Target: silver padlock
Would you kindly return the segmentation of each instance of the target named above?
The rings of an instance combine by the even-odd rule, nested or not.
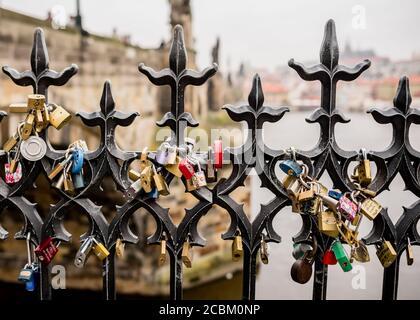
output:
[[[80,173],[72,174],[72,176],[73,184],[75,189],[80,189],[85,187],[83,174],[82,172],[78,172]]]
[[[201,165],[199,160],[197,161],[198,171],[194,173],[195,179],[195,181],[194,181],[197,188],[206,186],[207,184],[205,175],[204,171],[202,171]]]
[[[167,158],[166,160],[167,164],[174,164],[176,163],[177,151],[177,147],[175,146],[168,146],[167,151]]]
[[[75,258],[74,263],[76,267],[81,268],[85,265],[85,263],[91,251],[94,244],[93,237],[88,237],[83,243],[76,254]]]
[[[169,145],[167,142],[163,142],[165,143],[162,143],[157,151],[155,159],[157,163],[161,164],[162,165],[166,165],[169,163],[167,162],[168,156],[168,149]]]
[[[125,191],[124,196],[126,198],[129,200],[133,199],[136,195],[142,188],[141,181],[141,179],[138,179],[130,185],[130,187]]]
[[[37,161],[41,159],[45,156],[47,149],[47,147],[45,141],[37,136],[32,136],[27,139],[28,140],[23,140],[20,144],[20,152],[23,158],[27,159],[29,161]]]

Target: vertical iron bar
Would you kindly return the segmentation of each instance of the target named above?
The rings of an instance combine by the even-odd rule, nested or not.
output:
[[[313,294],[312,300],[326,300],[327,287],[328,267],[328,266],[323,264],[321,260],[317,259],[315,259],[314,272]]]
[[[244,246],[243,267],[243,290],[242,288],[243,293],[242,300],[255,300],[256,278],[256,254],[250,253],[248,248]]]
[[[177,255],[173,254],[175,255],[170,254],[170,299],[173,300],[182,300],[183,293],[182,290],[182,283],[183,279],[182,268],[182,263],[181,250]]]
[[[396,300],[397,298],[398,285],[399,275],[399,270],[400,256],[398,256],[396,260],[392,265],[387,268],[384,268],[383,282],[382,295],[382,300]]]
[[[116,300],[115,279],[115,247],[110,248],[110,253],[108,257],[103,260],[103,291],[104,299],[107,300]]]

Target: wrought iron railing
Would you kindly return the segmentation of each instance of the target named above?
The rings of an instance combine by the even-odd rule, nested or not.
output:
[[[55,150],[50,144],[46,133],[39,135],[46,141],[48,149],[45,158],[35,162],[22,161],[24,174],[20,182],[11,187],[0,179],[0,198],[1,208],[11,207],[16,212],[23,214],[25,221],[23,228],[14,237],[25,240],[28,233],[33,234],[32,241],[35,246],[48,236],[60,241],[69,241],[71,236],[62,224],[67,207],[76,206],[89,215],[90,228],[83,238],[93,235],[105,244],[111,253],[103,262],[103,291],[106,299],[116,299],[115,274],[115,246],[117,239],[122,238],[124,242],[135,243],[137,239],[129,229],[129,218],[138,208],[144,208],[156,221],[156,231],[148,240],[148,244],[158,244],[165,237],[170,259],[170,299],[182,299],[182,246],[188,238],[192,246],[205,246],[206,242],[197,232],[197,223],[215,204],[229,212],[231,220],[230,228],[221,236],[225,240],[233,240],[239,229],[242,238],[244,251],[243,264],[243,299],[255,299],[257,256],[262,241],[279,243],[281,239],[274,229],[272,220],[281,209],[291,204],[274,170],[277,162],[290,156],[283,150],[274,150],[264,145],[262,135],[264,122],[278,122],[289,109],[264,106],[264,97],[260,77],[255,75],[248,100],[249,105],[223,107],[233,121],[246,121],[249,131],[247,139],[241,147],[224,149],[224,160],[234,167],[229,177],[221,180],[212,188],[201,188],[190,193],[200,202],[192,208],[185,208],[186,214],[178,226],[169,218],[169,209],[161,207],[154,199],[147,198],[142,192],[119,207],[113,220],[108,224],[99,207],[87,196],[98,190],[104,177],[111,177],[119,190],[124,192],[129,186],[128,167],[142,153],[121,151],[115,143],[115,127],[131,125],[138,113],[123,113],[116,110],[109,81],[105,82],[98,112],[81,112],[77,114],[87,127],[100,127],[100,146],[84,155],[88,168],[86,175],[87,185],[73,197],[61,191],[61,200],[52,206],[47,217],[42,220],[35,206],[25,198],[24,193],[31,188],[39,175],[48,173],[64,156],[64,151]],[[296,157],[308,166],[310,175],[319,178],[326,170],[332,180],[334,186],[348,192],[352,187],[347,171],[351,162],[356,160],[358,152],[342,150],[335,141],[335,124],[350,122],[336,107],[336,85],[339,80],[353,81],[370,66],[370,61],[366,60],[351,68],[340,65],[334,21],[327,22],[318,65],[309,68],[290,59],[289,64],[305,82],[318,80],[321,84],[321,105],[306,121],[310,123],[318,123],[321,129],[318,144],[309,151],[297,151]],[[368,153],[368,159],[376,163],[377,175],[369,187],[379,193],[386,189],[399,172],[403,178],[407,188],[420,197],[420,154],[410,145],[409,130],[412,123],[420,124],[420,112],[410,107],[409,80],[404,76],[400,81],[393,107],[385,110],[375,109],[368,110],[379,124],[393,124],[393,141],[386,151]],[[171,109],[156,125],[171,129],[171,143],[183,147],[185,128],[199,126],[190,113],[184,111],[184,92],[187,85],[199,86],[216,73],[218,67],[214,65],[201,72],[186,69],[187,57],[181,26],[174,28],[174,34],[169,56],[169,67],[158,72],[140,63],[139,69],[154,85],[171,87]],[[32,86],[34,93],[45,95],[48,102],[48,87],[63,86],[79,69],[73,65],[59,73],[49,69],[48,55],[43,30],[36,29],[31,57],[31,70],[19,72],[9,67],[3,67],[3,71],[19,86]],[[416,226],[420,213],[420,200],[404,211],[397,223],[393,225],[385,208],[375,221],[372,230],[365,240],[367,245],[374,245],[385,239],[391,241],[400,256],[410,239],[412,245],[420,245],[420,238]],[[314,268],[313,300],[326,299],[328,266],[322,263],[323,253],[329,246],[332,239],[318,232],[314,216],[302,215],[303,227],[293,241],[300,242],[313,236],[317,239],[318,247]],[[269,203],[262,205],[252,223],[245,213],[242,206],[232,198],[231,193],[242,185],[253,168],[257,173],[263,186],[276,195]],[[399,257],[390,267],[384,270],[383,299],[397,299]],[[39,299],[51,299],[50,268],[40,264]],[[169,184],[173,177],[168,171],[164,177]],[[150,152],[149,161],[155,161],[156,152]],[[2,239],[7,237],[7,231],[1,230]],[[208,153],[202,153],[199,157],[206,158]],[[0,156],[5,157],[6,153],[2,151]],[[7,115],[2,111],[1,118]]]

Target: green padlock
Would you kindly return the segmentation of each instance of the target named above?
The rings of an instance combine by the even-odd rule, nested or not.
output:
[[[352,270],[352,266],[348,257],[341,242],[337,240],[336,239],[331,246],[331,250],[332,250],[335,256],[343,271],[346,272]]]

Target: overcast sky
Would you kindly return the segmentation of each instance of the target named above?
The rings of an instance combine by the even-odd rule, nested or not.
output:
[[[408,59],[414,51],[420,53],[420,0],[372,0],[368,1],[306,0],[292,0],[288,1],[270,0],[192,0],[193,14],[193,25],[199,64],[203,68],[210,63],[210,50],[217,36],[221,37],[222,68],[236,68],[241,61],[247,61],[254,66],[270,68],[286,64],[289,58],[293,57],[300,60],[312,60],[318,57],[325,22],[330,18],[335,19],[339,41],[342,48],[347,39],[355,48],[366,49],[375,49],[378,54],[396,59]],[[85,28],[90,32],[109,35],[115,26],[121,34],[130,33],[134,42],[144,47],[157,47],[162,39],[169,39],[169,6],[167,0],[81,0]],[[45,18],[48,10],[56,4],[62,4],[68,13],[75,12],[75,0],[0,0],[0,5],[32,15]]]

